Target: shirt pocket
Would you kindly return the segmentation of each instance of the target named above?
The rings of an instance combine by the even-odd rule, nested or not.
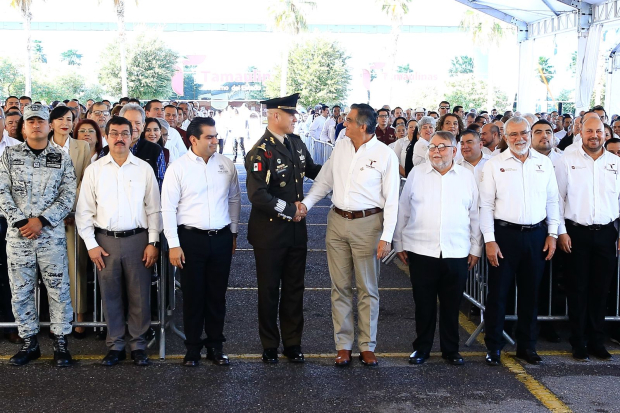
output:
[[[616,170],[606,169],[604,171],[604,180],[605,190],[612,193],[620,193],[620,182],[618,179],[618,174]]]

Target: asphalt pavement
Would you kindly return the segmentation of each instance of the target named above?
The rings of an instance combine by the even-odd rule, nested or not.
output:
[[[507,347],[501,367],[487,367],[484,362],[484,347],[479,339],[468,348],[464,343],[480,320],[476,316],[468,317],[470,307],[463,302],[461,320],[461,352],[465,358],[465,366],[450,366],[440,358],[438,336],[431,359],[421,366],[410,366],[408,359],[414,337],[414,307],[408,275],[405,268],[396,261],[382,266],[380,280],[380,308],[377,341],[379,367],[365,367],[356,358],[348,368],[337,368],[332,364],[335,354],[330,304],[330,281],[326,258],[324,237],[330,201],[325,199],[310,211],[307,219],[309,236],[306,278],[304,337],[302,347],[307,359],[303,365],[289,363],[283,357],[277,365],[265,365],[260,360],[261,347],[258,335],[256,279],[253,253],[246,237],[250,207],[245,188],[245,171],[241,164],[237,164],[243,192],[241,222],[237,253],[233,257],[227,300],[226,337],[225,350],[231,357],[230,367],[215,366],[205,361],[196,369],[181,366],[184,350],[183,341],[168,328],[166,332],[166,360],[159,360],[156,345],[149,350],[152,363],[150,367],[135,367],[129,360],[111,368],[100,366],[99,361],[106,353],[105,343],[91,334],[83,340],[70,339],[70,349],[76,360],[74,367],[60,369],[51,366],[51,342],[45,329],[40,335],[43,357],[23,367],[9,366],[8,359],[20,347],[0,339],[0,398],[5,412],[41,411],[46,412],[134,412],[138,411],[303,412],[525,412],[554,411],[597,412],[620,412],[620,347],[607,343],[615,358],[610,361],[577,362],[570,358],[567,325],[558,322],[562,343],[552,344],[541,340],[538,349],[544,360],[541,366],[529,366],[514,358],[514,348]],[[172,320],[181,330],[181,293],[177,292],[176,308]],[[304,185],[307,192],[310,182]]]

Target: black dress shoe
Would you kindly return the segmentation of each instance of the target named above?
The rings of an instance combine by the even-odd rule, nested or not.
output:
[[[501,353],[498,349],[497,351],[488,351],[486,356],[485,359],[487,365],[492,366],[497,366],[501,365]]]
[[[68,350],[68,341],[65,335],[60,335],[55,337],[53,344],[54,356],[53,360],[53,364],[59,367],[67,367],[71,365],[73,361],[71,356]]]
[[[603,345],[599,345],[599,346],[592,347],[588,346],[587,349],[588,353],[598,359],[604,360],[608,360],[612,359],[612,356],[606,349]]]
[[[263,362],[267,363],[272,364],[278,363],[278,353],[277,348],[267,348],[269,349],[264,349],[262,356],[262,358]]]
[[[19,366],[27,364],[29,361],[37,359],[41,356],[40,348],[38,342],[37,337],[34,335],[29,337],[24,338],[24,343],[18,353],[13,356],[9,361],[10,364]]]
[[[430,357],[430,353],[417,350],[416,349],[409,357],[409,363],[411,364],[415,364],[417,365],[422,364]]]
[[[131,358],[134,362],[135,365],[140,366],[148,366],[150,363],[149,359],[145,351],[143,350],[135,350],[131,352]]]
[[[193,350],[188,350],[183,360],[183,365],[187,367],[195,367],[199,366],[201,357],[200,350],[192,349]]]
[[[124,349],[122,350],[109,350],[105,357],[101,360],[101,365],[108,366],[113,366],[117,364],[121,361],[126,359],[126,353]]]
[[[442,358],[446,360],[449,364],[454,365],[464,365],[464,360],[462,356],[457,352],[456,353],[444,354],[442,354]]]
[[[539,365],[542,361],[541,357],[537,354],[535,350],[529,349],[521,350],[517,349],[516,356],[516,357],[521,359],[532,365]]]
[[[230,363],[228,356],[220,349],[211,348],[207,348],[207,359],[212,361],[214,365],[228,366]]]
[[[289,359],[290,362],[295,363],[304,363],[305,359],[300,346],[291,346],[284,348],[284,349],[282,354]]]
[[[585,362],[589,361],[589,358],[587,350],[585,346],[579,346],[577,347],[573,347],[572,352],[572,357],[577,360]]]

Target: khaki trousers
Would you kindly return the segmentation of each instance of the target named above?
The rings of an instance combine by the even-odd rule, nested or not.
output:
[[[66,225],[66,231],[69,275],[71,298],[74,307],[77,314],[83,314],[87,312],[87,262],[88,252],[81,237],[77,236],[78,260],[77,279],[75,273],[76,269],[75,266],[76,244],[75,242],[76,238],[75,225]]]
[[[351,220],[342,217],[332,210],[328,213],[328,221],[326,233],[326,241],[329,270],[332,282],[331,293],[332,317],[334,328],[334,337],[337,350],[352,350],[354,339],[353,292],[353,276],[357,288],[358,332],[358,347],[360,351],[374,351],[376,346],[377,323],[379,310],[379,299],[378,280],[380,268],[380,262],[376,259],[377,247],[382,232],[383,218],[383,213],[374,214],[368,217]]]

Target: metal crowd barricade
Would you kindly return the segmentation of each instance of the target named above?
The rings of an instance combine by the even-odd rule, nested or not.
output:
[[[320,141],[308,135],[302,138],[307,148],[313,159],[316,164],[324,164],[330,157],[334,147],[334,145],[328,142]]]
[[[158,320],[151,321],[151,327],[159,329],[159,356],[162,361],[165,357],[165,331],[167,282],[169,278],[168,246],[165,237],[161,236],[162,241],[161,245],[159,265],[155,269],[159,275],[156,282],[157,287],[158,307]],[[74,244],[75,249],[74,266],[75,270],[72,275],[72,281],[76,291],[76,302],[73,306],[74,314],[74,318],[72,324],[73,327],[83,327],[99,329],[106,327],[106,323],[103,315],[102,304],[98,287],[96,266],[94,266],[93,309],[93,321],[89,321],[77,322],[77,309],[81,299],[77,286],[77,278],[79,258],[78,240],[79,236],[76,227],[73,225],[75,233]],[[41,280],[35,283],[35,303],[38,313],[40,310],[40,284]],[[0,328],[14,328],[18,327],[17,322],[0,322]],[[40,327],[50,327],[51,322],[40,322]],[[155,339],[148,344],[150,348],[154,343]]]

